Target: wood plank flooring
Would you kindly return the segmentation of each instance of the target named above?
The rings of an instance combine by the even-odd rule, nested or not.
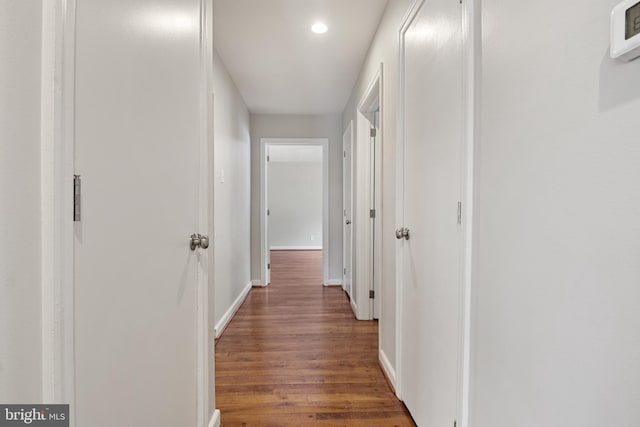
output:
[[[266,288],[254,288],[216,345],[216,407],[220,409],[223,427],[244,426],[363,426],[371,427],[415,426],[404,406],[398,401],[386,381],[377,361],[377,322],[358,321],[354,318],[346,295],[340,287],[322,287],[321,251],[273,251],[271,259],[272,283]]]

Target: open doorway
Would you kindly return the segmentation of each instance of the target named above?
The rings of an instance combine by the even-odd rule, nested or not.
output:
[[[356,212],[355,233],[356,237],[354,252],[356,275],[354,294],[352,298],[352,307],[357,318],[361,320],[380,319],[381,238],[381,187],[382,107],[382,64],[357,106],[357,136],[355,152],[356,162],[356,185],[355,190]]]
[[[261,236],[261,271],[264,285],[271,283],[271,250],[314,250],[322,252],[322,284],[328,284],[328,156],[328,138],[261,138],[261,222],[263,232]]]

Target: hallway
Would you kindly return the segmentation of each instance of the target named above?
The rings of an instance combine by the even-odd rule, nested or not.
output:
[[[148,427],[292,426],[565,427],[640,427],[640,138],[640,0],[506,2],[501,0],[1,0],[0,17],[0,426],[18,414],[39,414],[61,404],[68,427]],[[283,211],[269,196],[269,172],[279,169],[272,145],[322,145],[322,226],[300,227],[285,219],[281,230],[300,232],[295,241],[270,241],[274,220]],[[321,175],[316,161],[300,155],[291,167]],[[311,187],[298,174],[294,183],[309,197]]]
[[[354,319],[348,300],[340,287],[322,287],[321,251],[273,251],[271,257],[272,269],[271,284],[265,288],[254,288],[216,345],[216,405],[222,412],[222,426],[294,426],[315,425],[338,426],[414,426],[411,418],[390,389],[378,365],[377,352],[378,322],[359,322]]]

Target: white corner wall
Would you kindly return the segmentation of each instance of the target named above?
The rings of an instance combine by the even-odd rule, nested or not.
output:
[[[268,232],[270,249],[322,248],[323,229],[323,162],[295,161],[275,161],[271,160],[268,170],[268,202],[270,211]]]
[[[250,272],[251,265],[250,252],[250,228],[251,160],[249,126],[249,112],[238,90],[217,53],[214,51],[213,87],[214,95],[214,223],[215,235],[213,239],[214,260],[215,314],[216,325],[225,319],[241,297],[251,281]]]
[[[257,281],[261,279],[260,264],[260,237],[262,232],[260,222],[260,144],[261,138],[329,138],[328,156],[329,178],[329,239],[329,281],[341,281],[342,275],[342,120],[340,115],[300,115],[278,114],[251,114],[251,148],[252,152],[251,199],[251,269],[252,279]]]
[[[381,202],[382,210],[379,215],[382,221],[381,250],[381,288],[380,347],[391,368],[395,371],[396,367],[396,289],[395,284],[396,240],[394,234],[396,226],[396,208],[395,204],[396,180],[396,160],[398,80],[399,53],[398,36],[402,21],[413,0],[390,0],[385,11],[354,88],[342,116],[342,132],[352,119],[354,124],[354,144],[357,144],[358,135],[356,109],[367,88],[383,63],[383,104],[382,141]],[[353,268],[354,273],[353,284],[359,279],[355,276],[357,259],[356,257]],[[357,181],[353,188],[358,188]],[[354,242],[358,238],[354,234]]]
[[[474,294],[471,427],[636,427],[640,421],[640,150],[640,60],[625,64],[609,58],[609,13],[618,0],[508,2],[497,0],[482,0],[482,55],[480,135],[477,162],[477,207]]]
[[[42,368],[41,236],[40,173],[41,153],[41,69],[42,2],[33,0],[5,0],[0,3],[0,344],[0,403],[36,403],[42,401]]]

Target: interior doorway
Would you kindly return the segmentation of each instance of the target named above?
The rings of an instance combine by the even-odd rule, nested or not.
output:
[[[356,158],[356,222],[354,229],[356,236],[355,259],[357,280],[352,305],[357,318],[363,320],[380,319],[381,240],[381,160],[382,138],[382,93],[383,71],[381,65],[357,107],[357,138],[355,154]]]
[[[328,228],[328,138],[261,138],[261,145],[261,279],[262,285],[267,286],[271,281],[271,250],[322,250],[322,284],[328,284],[328,261],[329,257]]]

